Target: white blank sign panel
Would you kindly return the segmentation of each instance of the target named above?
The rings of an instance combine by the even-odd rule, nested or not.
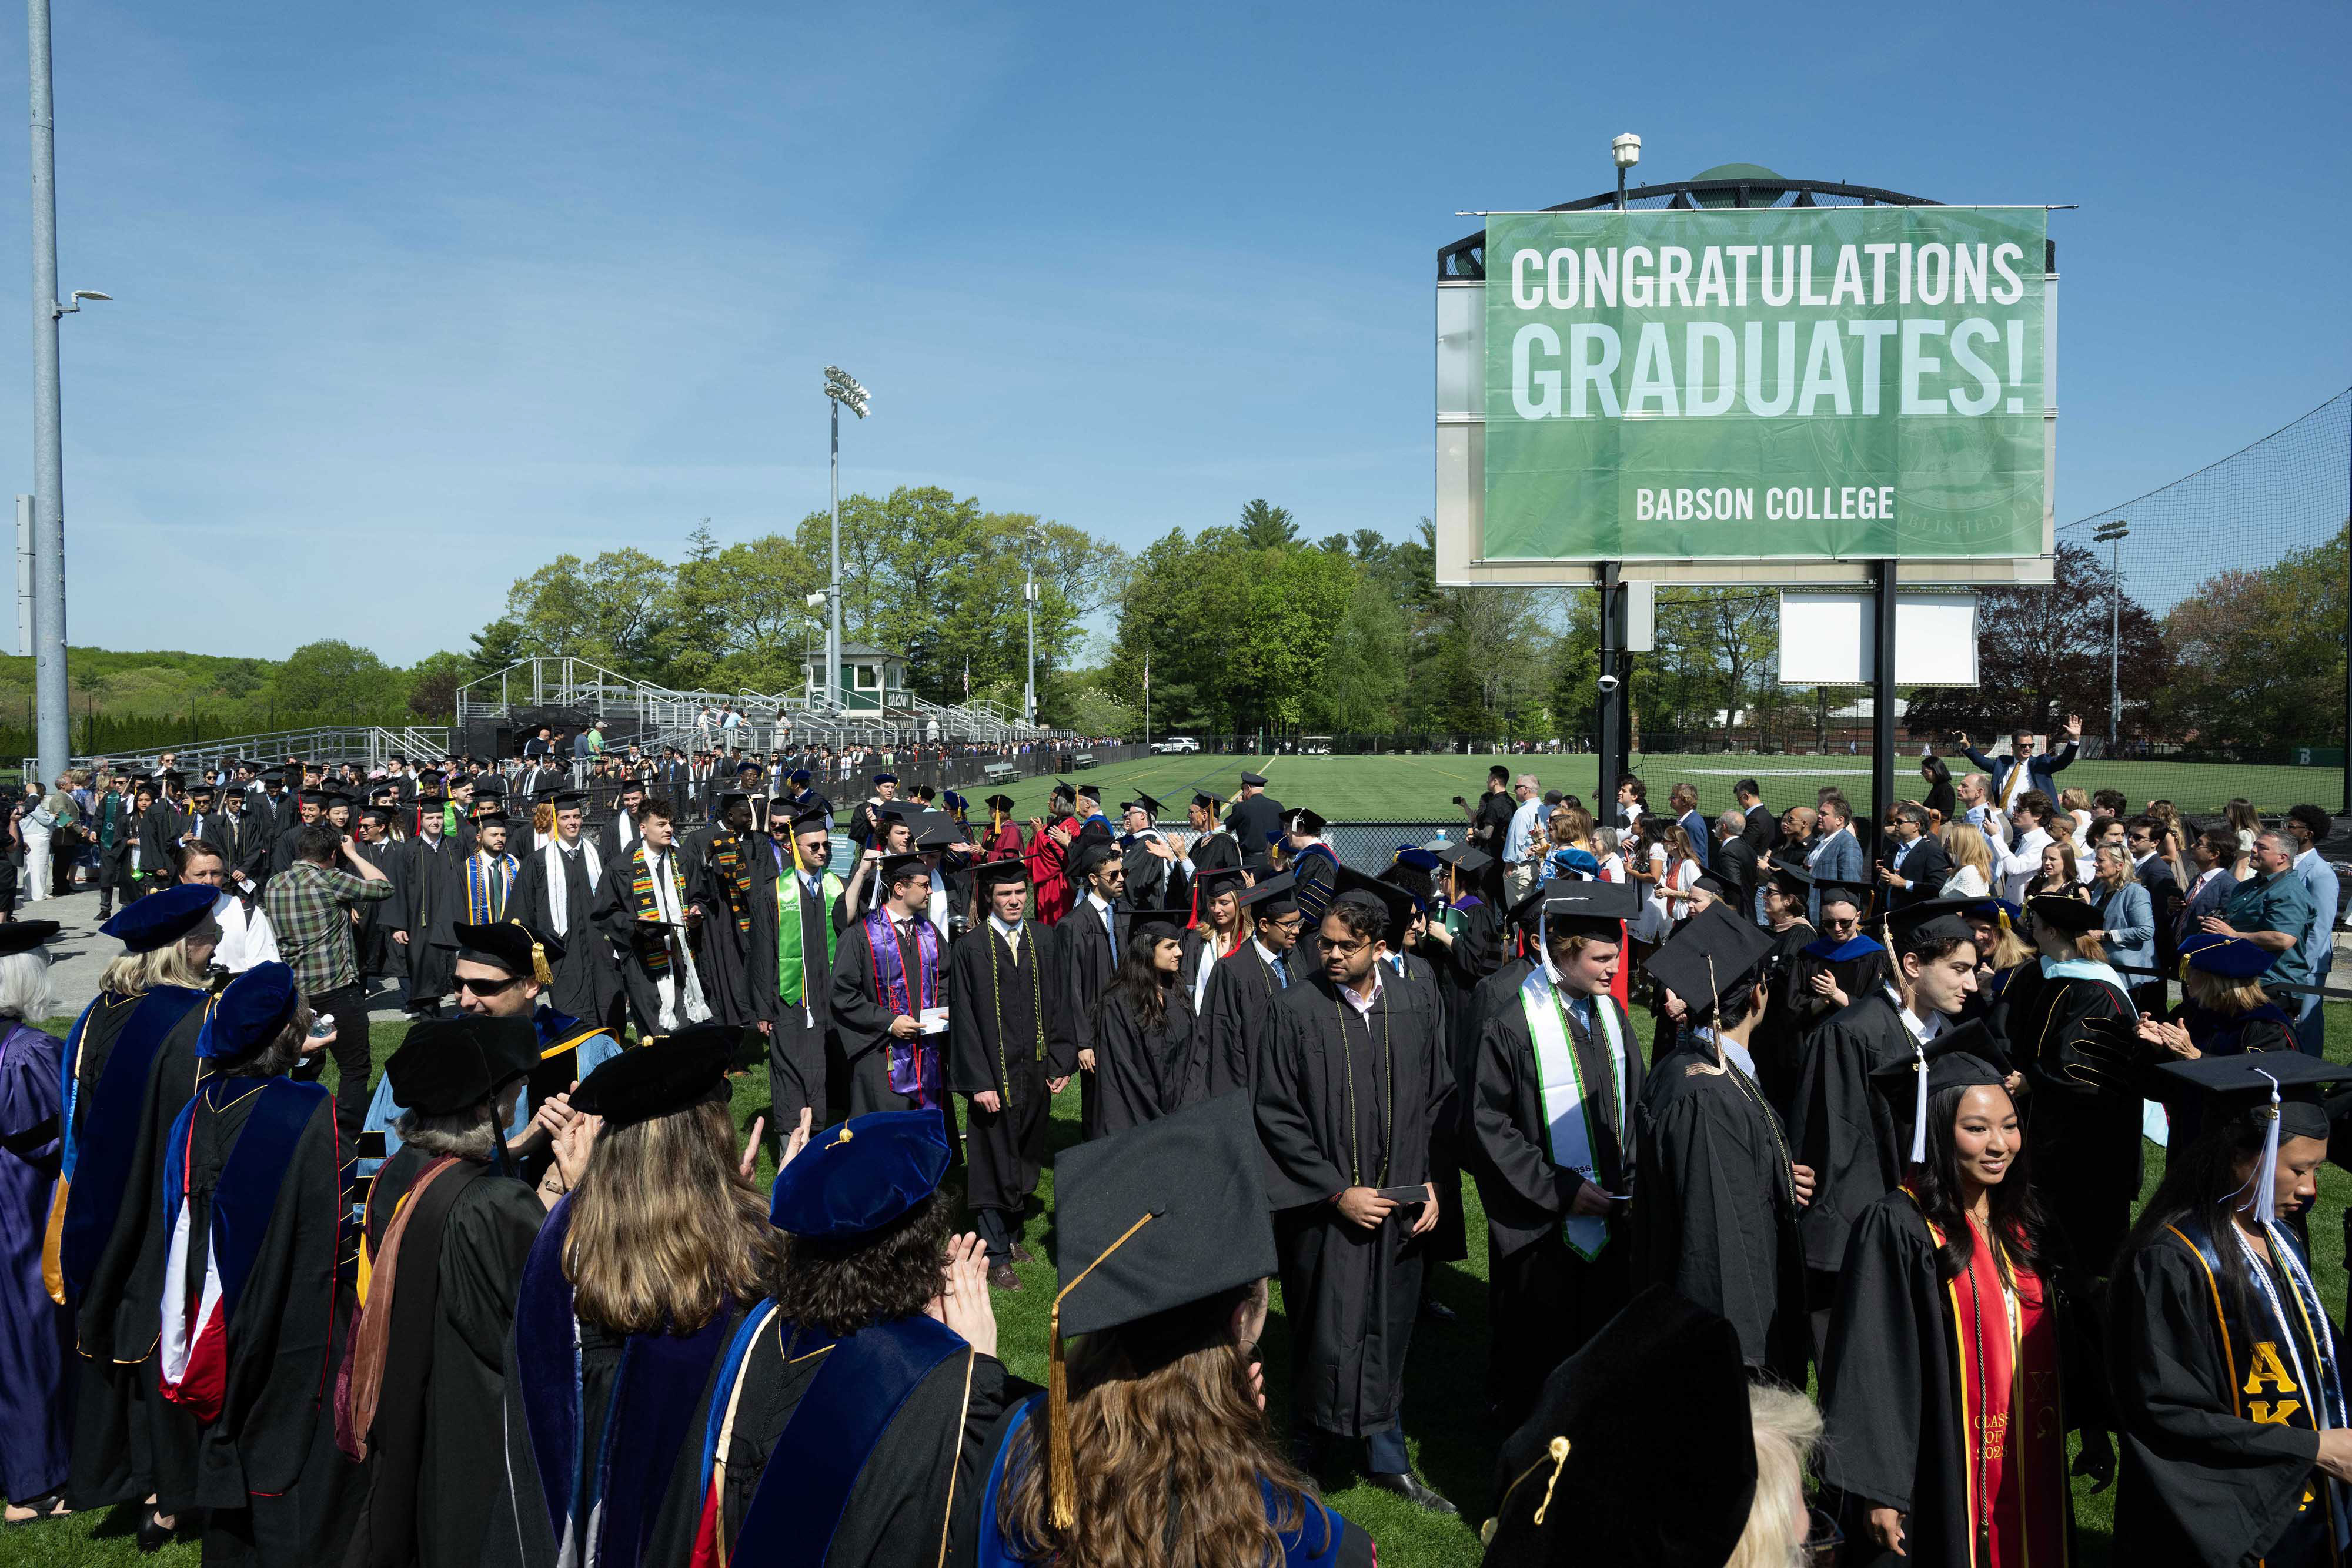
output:
[[[1871,632],[1874,593],[1781,593],[1780,601],[1780,627],[1779,680],[1785,685],[1869,685],[1875,679]],[[1975,686],[1978,681],[1975,595],[1897,591],[1895,680],[1898,685]]]

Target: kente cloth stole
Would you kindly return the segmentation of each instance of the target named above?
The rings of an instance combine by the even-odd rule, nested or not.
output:
[[[1556,1167],[1573,1170],[1600,1186],[1596,1152],[1605,1104],[1594,1103],[1598,1087],[1585,1084],[1568,1025],[1566,1008],[1540,964],[1532,969],[1519,990],[1522,1008],[1530,1033],[1550,1161]],[[1627,1050],[1612,1007],[1603,998],[1594,998],[1592,1009],[1596,1031],[1610,1061],[1613,1082],[1622,1082]],[[1563,1221],[1563,1239],[1588,1262],[1600,1255],[1609,1240],[1608,1221],[1601,1217],[1570,1217]],[[1612,1127],[1622,1149],[1625,1143],[1623,1127]]]
[[[780,999],[789,1005],[806,1006],[807,978],[801,905],[803,891],[798,870],[788,870],[780,876],[778,937],[778,988]],[[821,876],[819,895],[828,969],[837,956],[838,934],[832,915],[845,889],[840,878],[828,871]]]
[[[629,865],[633,913],[639,917],[648,914],[662,917],[641,840],[631,847]],[[668,937],[670,934],[666,928],[658,946],[639,943],[637,951],[648,975],[657,980],[669,973],[671,967]],[[682,915],[686,906],[685,886],[675,849],[667,856],[674,898],[673,908]]]
[[[750,875],[740,834],[722,834],[714,838],[711,844],[712,863],[719,872],[729,906],[740,934],[748,934],[750,927]]]
[[[465,895],[468,924],[497,924],[505,918],[508,899],[520,862],[511,852],[492,856],[478,851],[467,858]]]

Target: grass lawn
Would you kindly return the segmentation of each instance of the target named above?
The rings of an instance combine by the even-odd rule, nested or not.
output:
[[[1170,821],[1181,822],[1184,807],[1197,789],[1230,798],[1244,770],[1265,774],[1268,792],[1287,805],[1312,807],[1331,821],[1457,821],[1461,814],[1451,800],[1458,794],[1475,804],[1490,766],[1499,759],[1591,804],[1595,800],[1595,758],[1589,754],[1500,758],[1474,755],[1304,757],[1165,756],[1074,774],[1106,791],[1108,812],[1139,789],[1161,801]],[[2308,800],[2333,810],[2342,802],[2341,768],[2231,766],[2190,763],[2084,761],[2060,773],[2060,782],[2091,790],[2111,787],[2123,790],[2137,810],[2152,799],[2171,799],[2187,812],[2217,814],[2231,798],[2242,795],[2271,814]],[[1870,755],[1808,757],[1637,755],[1635,769],[1661,810],[1672,783],[1687,780],[1698,789],[1701,808],[1711,815],[1734,806],[1732,786],[1743,777],[1755,777],[1774,810],[1812,802],[1818,787],[1835,784],[1865,810],[1870,784]],[[1009,789],[1018,818],[1044,815],[1053,779],[1033,778]],[[1899,759],[1895,778],[1898,798],[1923,795],[1916,752]]]
[[[1437,1267],[1433,1285],[1439,1299],[1461,1315],[1454,1324],[1420,1324],[1412,1347],[1404,1420],[1422,1474],[1464,1510],[1462,1521],[1437,1520],[1360,1483],[1328,1494],[1328,1501],[1373,1535],[1386,1562],[1423,1568],[1467,1568],[1480,1560],[1475,1531],[1491,1506],[1494,1456],[1499,1438],[1484,1422],[1485,1305],[1485,1221],[1470,1188],[1469,1260]],[[152,1559],[142,1559],[131,1540],[138,1511],[121,1508],[100,1517],[0,1531],[0,1568],[130,1568],[142,1562],[195,1568],[199,1554],[194,1542],[183,1541]],[[1051,1218],[1033,1218],[1025,1236],[1038,1260],[1019,1268],[1025,1287],[1017,1293],[994,1292],[1003,1355],[1015,1375],[1042,1384],[1046,1373],[1047,1320],[1055,1286]],[[2352,1197],[2352,1175],[2330,1166],[2322,1167],[2317,1211],[2310,1218],[2315,1279],[2331,1309],[2344,1301],[2347,1281],[2338,1218]],[[2108,1557],[2113,1490],[2095,1496],[2078,1479],[2075,1493],[2084,1563],[2103,1568]],[[1270,1411],[1279,1431],[1284,1428],[1287,1331],[1277,1288],[1265,1343]],[[737,1082],[735,1117],[745,1129],[767,1110],[764,1067]],[[1048,1139],[1055,1151],[1078,1141],[1078,1093],[1073,1083],[1057,1101]],[[2352,1015],[2331,1014],[2327,1051],[2332,1060],[2352,1062]],[[372,1033],[377,1067],[398,1044],[404,1026],[378,1019]],[[2161,1176],[2161,1152],[2144,1145],[2149,1155],[2143,1200]],[[1049,1167],[1041,1180],[1041,1200],[1050,1206],[1054,1176]],[[1635,1040],[1651,1038],[1646,1017],[1636,1019]],[[773,1173],[764,1155],[760,1177],[764,1185]],[[61,1031],[71,1021],[55,1019],[49,1027]]]

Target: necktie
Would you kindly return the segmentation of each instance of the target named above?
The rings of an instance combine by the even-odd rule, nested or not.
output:
[[[1583,1031],[1590,1037],[1593,1030],[1592,1003],[1589,998],[1580,997],[1570,1001],[1570,1009]]]
[[[1272,967],[1277,978],[1277,989],[1286,989],[1288,979],[1286,967],[1283,962],[1277,959]]]

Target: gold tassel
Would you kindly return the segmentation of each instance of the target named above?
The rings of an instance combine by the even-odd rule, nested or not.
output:
[[[1548,1481],[1544,1497],[1532,1516],[1532,1522],[1539,1526],[1543,1523],[1549,1502],[1571,1448],[1570,1440],[1564,1436],[1557,1436],[1550,1440],[1549,1448],[1553,1463],[1552,1474]]]
[[[1148,1212],[1057,1292],[1049,1313],[1048,1424],[1049,1492],[1055,1527],[1065,1532],[1075,1527],[1075,1471],[1067,1418],[1067,1394],[1065,1347],[1059,1326],[1062,1302],[1093,1270],[1156,1216]]]

